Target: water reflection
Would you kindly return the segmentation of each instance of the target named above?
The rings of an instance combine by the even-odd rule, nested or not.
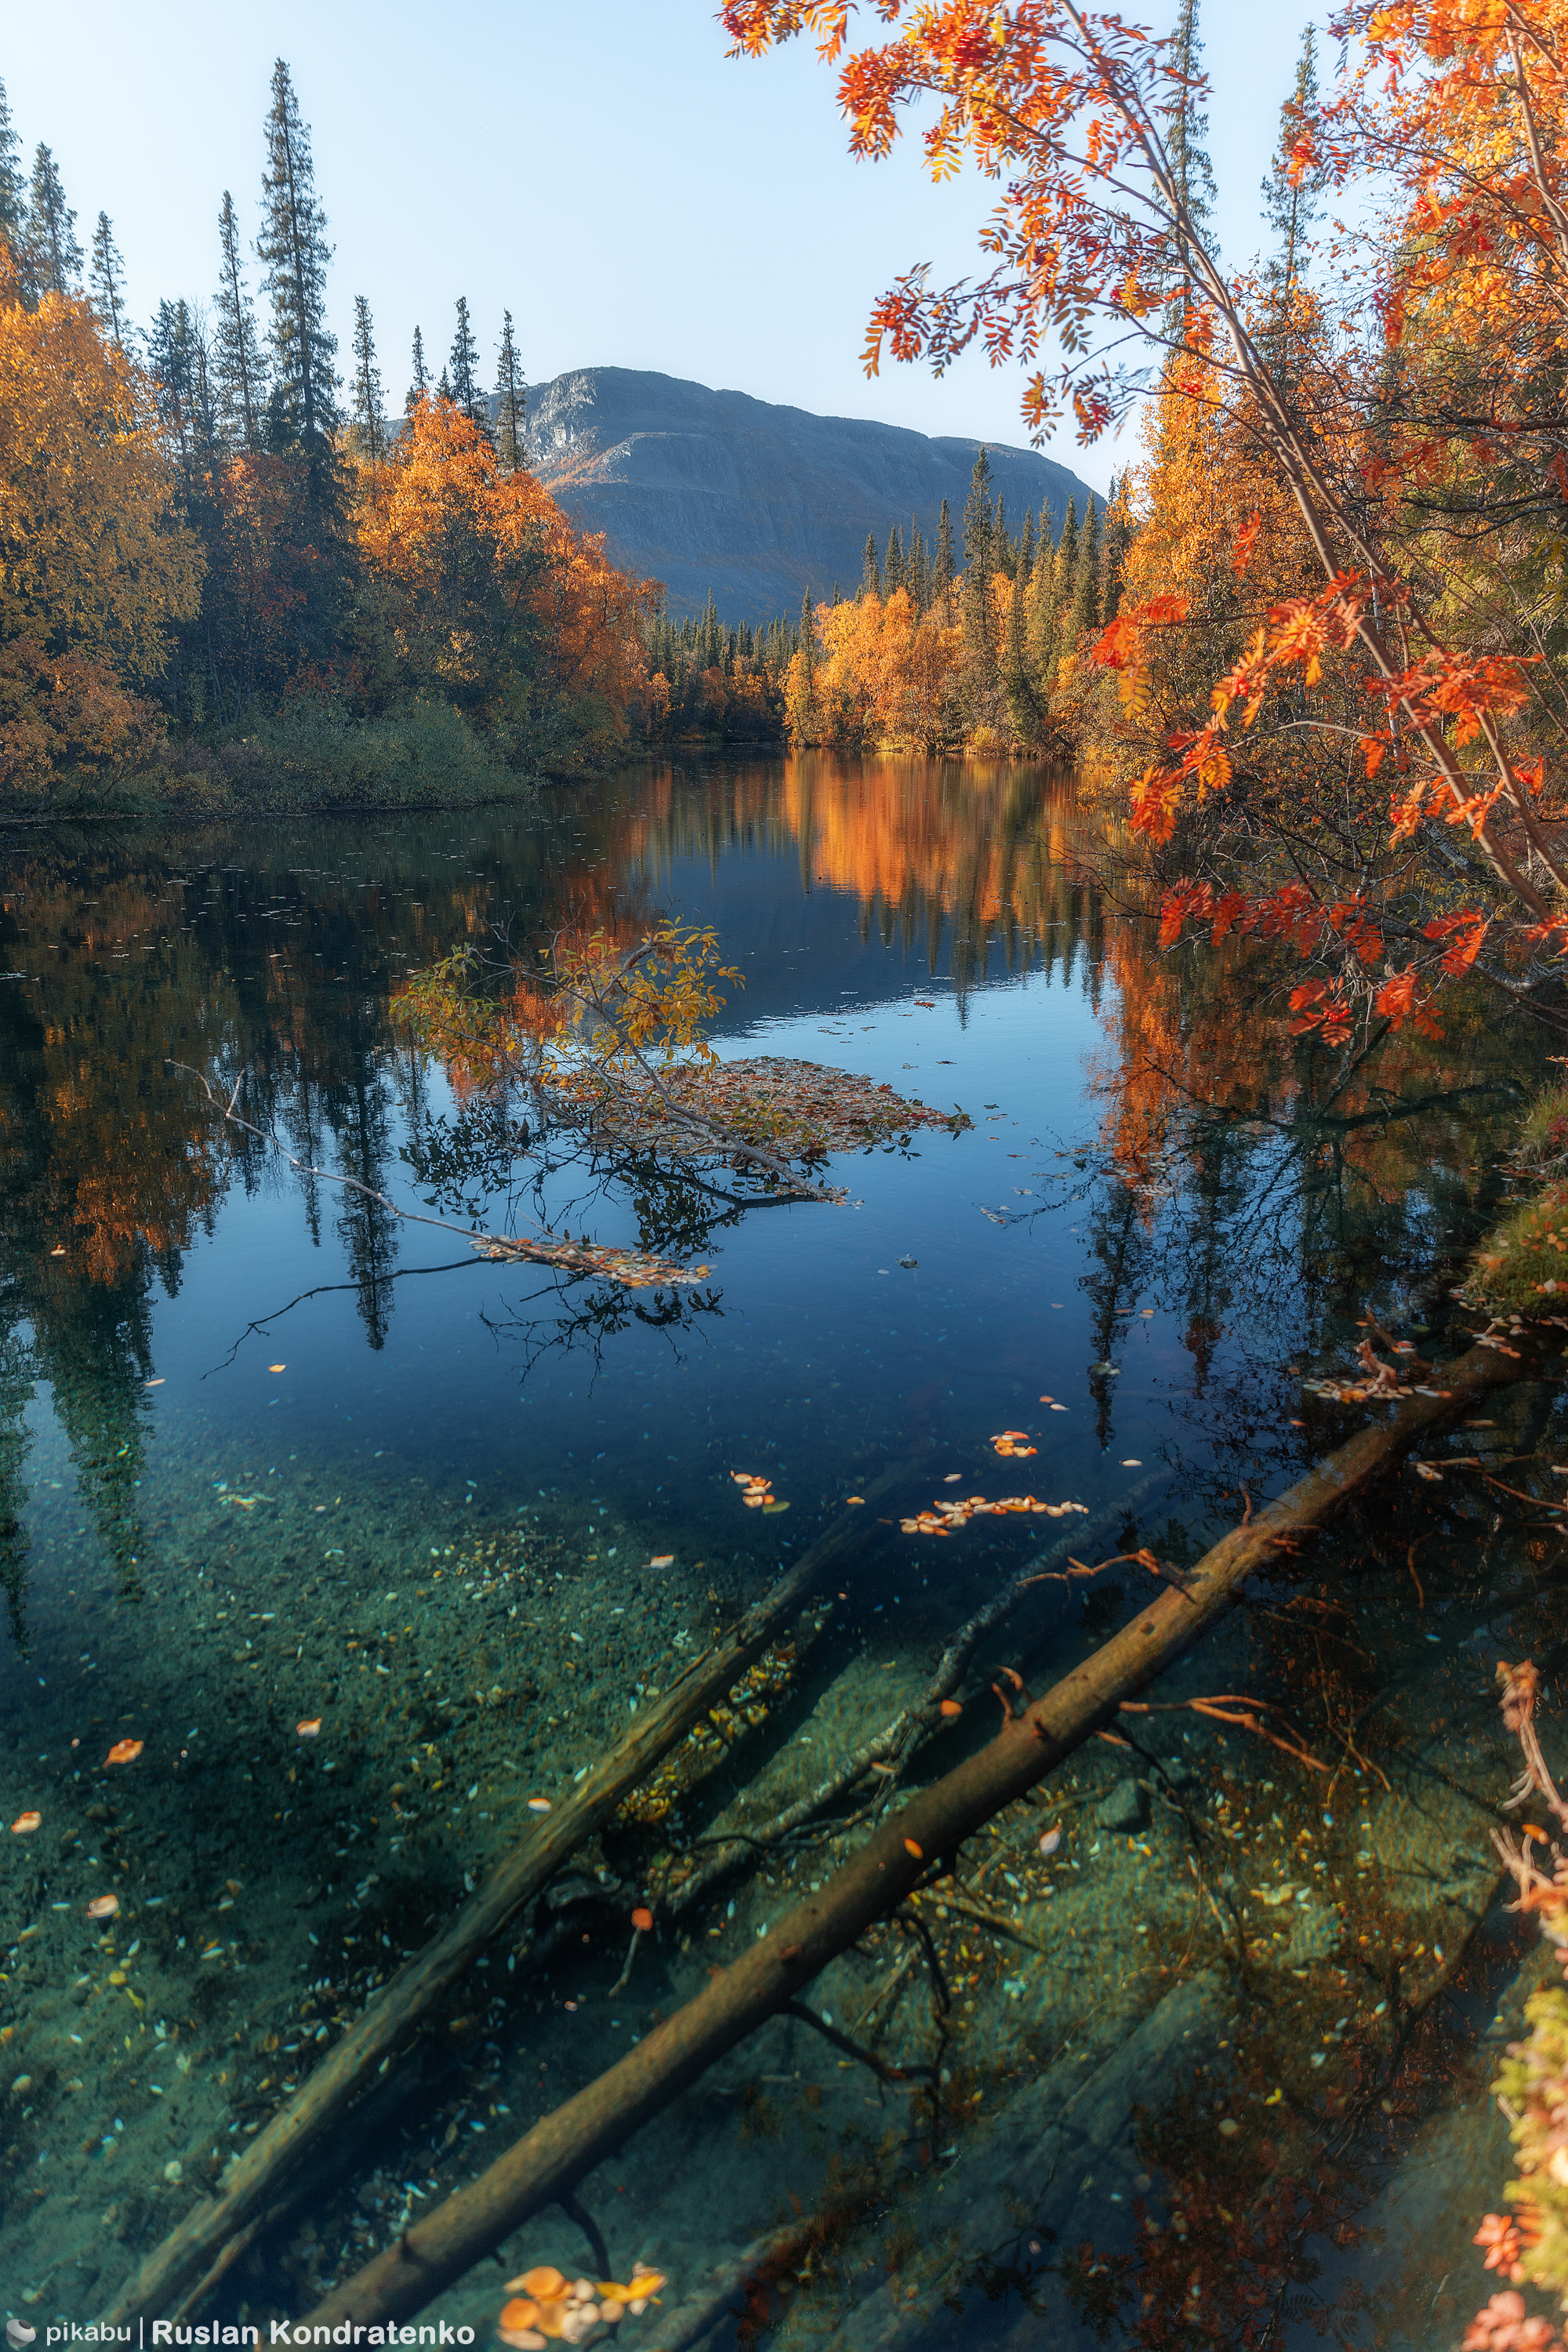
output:
[[[1085,1503],[1093,1559],[1146,1545],[1177,1565],[1359,1423],[1301,1391],[1301,1376],[1347,1361],[1363,1317],[1445,1348],[1453,1264],[1496,1194],[1496,1121],[1529,1070],[1530,1040],[1460,1010],[1450,1047],[1394,1035],[1360,1061],[1299,1046],[1266,1002],[1240,1020],[1226,957],[1164,956],[1094,879],[1117,844],[1064,779],[1038,771],[812,759],[621,779],[534,811],[11,844],[0,981],[0,1563],[10,1609],[4,1797],[47,1810],[51,1844],[6,1852],[20,1942],[0,2006],[43,2090],[13,2159],[64,2185],[6,2215],[16,2275],[113,2288],[175,2214],[163,2166],[199,2189],[316,2047],[511,1841],[523,1792],[568,1785],[638,1703],[930,1419],[941,1478],[997,1492],[996,1431],[1030,1430],[1037,1492]],[[1563,1639],[1555,1535],[1458,1469],[1436,1486],[1382,1495],[1253,1593],[1172,1694],[1248,1688],[1284,1709],[1323,1775],[1206,1726],[1151,1717],[1131,1753],[1096,1747],[1052,1792],[1066,1842],[1043,1861],[1033,1812],[1002,1823],[987,1884],[1023,1940],[934,1922],[957,1988],[942,2135],[777,2032],[631,2147],[593,2196],[615,2219],[614,2255],[657,2254],[689,2295],[719,2270],[734,2309],[851,2343],[944,2344],[1017,2341],[1089,2342],[1106,2325],[1152,2347],[1356,2337],[1363,2310],[1415,2345],[1463,2309],[1463,2279],[1423,2318],[1418,2286],[1448,2264],[1486,2136],[1484,2036],[1528,1958],[1489,1898],[1483,1823],[1511,1768],[1490,1737],[1489,1643],[1548,1652]],[[633,938],[661,910],[714,924],[748,978],[719,1024],[721,1051],[813,1055],[977,1117],[974,1134],[839,1164],[860,1207],[764,1209],[646,1162],[519,1164],[506,1109],[412,1054],[387,1007],[409,971],[498,927],[524,967],[563,927]],[[287,2211],[226,2285],[225,2314],[294,2311],[563,2094],[761,1928],[816,1861],[805,1847],[639,1959],[635,2008],[604,2000],[625,1958],[625,1904],[668,1853],[631,1822],[586,1860],[577,1891],[495,1963],[458,2037],[384,2105],[307,2222]],[[863,1737],[1026,1554],[1017,1528],[987,1520],[952,1541],[867,1552],[821,1644],[678,1832],[715,1836]],[[196,1068],[308,1162],[456,1217],[546,1223],[713,1265],[698,1291],[644,1295],[453,1256],[361,1194],[284,1171],[169,1063]],[[1083,1657],[1142,1597],[1132,1567],[1085,1603],[1044,1593],[986,1655],[1045,1681]],[[847,1958],[824,1999],[911,2054],[931,2025],[918,1970],[888,1988],[896,1930]],[[1556,1457],[1552,1401],[1531,1391],[1460,1444]],[[134,1801],[81,1756],[111,1731],[148,1739]],[[84,1936],[81,1906],[106,1867],[126,1892],[112,1954]],[[769,1475],[789,1518],[743,1512],[733,1470]],[[497,2300],[477,2278],[442,2313],[487,2326]],[[582,2249],[564,2224],[526,2255],[574,2265]],[[1412,2183],[1429,2158],[1448,2205],[1423,2210]],[[143,2048],[160,2018],[193,2071]]]

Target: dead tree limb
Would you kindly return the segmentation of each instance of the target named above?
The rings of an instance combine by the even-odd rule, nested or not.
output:
[[[901,1762],[942,1719],[941,1706],[958,1686],[980,1642],[1009,1615],[1031,1587],[1051,1581],[1072,1581],[1099,1572],[1074,1562],[1068,1571],[1043,1565],[1068,1557],[1067,1545],[1082,1535],[1060,1539],[1005,1586],[950,1637],[924,1693],[855,1748],[812,1790],[756,1830],[735,1831],[686,1878],[666,1887],[665,1908],[677,1918],[684,1916],[743,1860],[772,1849],[816,1817],[887,1758]],[[1120,1520],[1157,1479],[1143,1480],[1106,1516]]]
[[[416,2313],[544,2207],[553,2204],[737,2044],[794,2001],[831,1960],[908,1897],[934,1857],[950,1853],[1003,1808],[1024,1795],[1116,1715],[1122,1702],[1169,1666],[1225,1612],[1247,1577],[1273,1562],[1278,1539],[1316,1524],[1399,1460],[1419,1438],[1462,1414],[1485,1393],[1536,1374],[1562,1340],[1557,1331],[1510,1335],[1506,1350],[1490,1335],[1444,1371],[1445,1393],[1403,1401],[1388,1420],[1363,1431],[1215,1546],[1188,1575],[1184,1593],[1168,1589],[1046,1696],[1006,1715],[995,1737],[944,1777],[919,1792],[824,1885],[610,2069],[532,2127],[496,2161],[326,2297],[306,2322],[313,2327],[388,2324]]]
[[[277,2202],[280,2185],[375,2082],[379,2068],[406,2046],[421,2021],[576,1850],[609,1822],[624,1801],[793,1619],[821,1583],[868,1541],[872,1515],[857,1509],[836,1518],[784,1579],[759,1601],[721,1642],[699,1658],[552,1812],[543,1817],[437,1937],[400,1969],[309,2079],[222,2177],[216,2195],[200,2202],[150,2255],[112,2306],[115,2324],[160,2315],[197,2280],[221,2276],[224,2248]],[[918,1457],[910,1455],[868,1488],[868,1503],[899,1487],[912,1476]]]

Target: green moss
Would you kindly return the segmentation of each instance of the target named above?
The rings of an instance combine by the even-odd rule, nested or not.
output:
[[[1568,2287],[1568,2186],[1553,2170],[1559,2107],[1568,2070],[1568,1991],[1551,1986],[1532,1995],[1524,2007],[1529,2036],[1504,2063],[1493,2090],[1517,2116],[1510,2132],[1521,2177],[1509,2183],[1505,2194],[1510,2204],[1532,2206],[1539,2214],[1541,2235],[1522,2258],[1526,2278],[1561,2293]]]
[[[1463,1295],[1472,1305],[1490,1310],[1531,1316],[1568,1309],[1568,1183],[1551,1183],[1531,1200],[1518,1206],[1481,1244],[1464,1279]]]

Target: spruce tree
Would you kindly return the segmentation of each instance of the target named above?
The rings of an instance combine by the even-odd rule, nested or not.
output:
[[[912,520],[910,551],[906,565],[905,584],[917,614],[923,614],[930,601],[930,580],[923,538]]]
[[[317,198],[308,127],[302,123],[288,65],[279,58],[271,79],[271,106],[266,121],[267,165],[263,181],[263,227],[256,249],[268,272],[263,282],[272,306],[268,340],[274,357],[274,391],[297,438],[315,465],[325,454],[337,420],[336,340],[326,325],[326,271],[332,252],[325,238],[326,216]]]
[[[1042,506],[1042,540],[1029,586],[1025,619],[1026,659],[1039,707],[1048,708],[1049,690],[1056,660],[1058,625],[1058,565],[1048,537],[1048,509]]]
[[[411,415],[417,402],[428,395],[430,378],[425,360],[421,328],[416,324],[414,333],[411,363],[411,381],[405,405],[405,415]]]
[[[1092,494],[1088,502],[1084,527],[1077,555],[1072,597],[1068,617],[1068,643],[1080,648],[1100,627],[1100,516]]]
[[[994,567],[994,519],[990,500],[990,468],[984,446],[981,446],[975,459],[963,521],[963,553],[965,573],[982,572],[988,578]]]
[[[353,419],[359,453],[373,461],[380,458],[385,447],[384,392],[375,356],[373,324],[367,299],[362,295],[354,298],[353,360],[354,363]]]
[[[20,260],[26,225],[26,193],[24,177],[20,163],[20,139],[15,129],[4,83],[0,81],[0,241],[11,248],[15,259]]]
[[[1070,608],[1075,592],[1078,564],[1079,530],[1076,513],[1076,499],[1069,497],[1064,525],[1057,548],[1054,564],[1054,604],[1058,615],[1064,618]]]
[[[1005,697],[1009,723],[1015,741],[1033,743],[1037,732],[1037,713],[1028,669],[1026,629],[1027,581],[1020,570],[1015,578],[1007,618],[1001,665],[1001,677]]]
[[[447,369],[445,365],[437,384],[437,397],[440,400],[451,404],[454,398],[453,388]]]
[[[1316,117],[1319,103],[1315,29],[1310,23],[1305,29],[1292,97],[1282,106],[1279,137],[1269,173],[1262,184],[1264,216],[1274,235],[1275,247],[1264,270],[1269,317],[1264,342],[1275,365],[1289,373],[1289,323],[1293,297],[1310,243],[1327,179],[1326,166],[1319,163],[1299,168],[1291,152]]]
[[[176,436],[188,485],[192,463],[201,441],[198,375],[193,320],[189,304],[184,300],[161,300],[146,339],[148,371],[153,380],[160,415]]]
[[[100,210],[91,245],[89,280],[93,309],[101,324],[111,335],[117,346],[122,348],[123,294],[122,290],[123,261],[113,236],[111,221],[106,212]]]
[[[220,247],[220,280],[215,302],[214,361],[215,399],[219,436],[226,447],[254,452],[260,447],[266,396],[265,370],[254,308],[242,269],[239,230],[231,193],[226,190],[219,215]]]
[[[987,696],[996,680],[996,647],[991,583],[994,564],[994,519],[989,497],[989,464],[983,446],[976,457],[965,514],[963,541],[965,562],[962,604],[962,624],[972,683],[977,696]]]
[[[456,304],[457,325],[450,354],[450,396],[470,422],[488,432],[488,409],[479,387],[478,345],[472,334],[467,297],[458,297]]]
[[[874,534],[868,530],[863,552],[863,566],[859,593],[861,596],[870,595],[880,598],[882,584]]]
[[[941,504],[936,544],[931,576],[931,602],[947,604],[954,573],[954,548],[948,502],[944,497]]]
[[[508,310],[503,313],[503,331],[500,346],[497,393],[497,446],[501,470],[509,473],[526,464],[526,385],[516,348],[511,313]]]
[[[1124,474],[1120,480],[1113,477],[1107,501],[1100,565],[1100,615],[1102,625],[1108,625],[1118,616],[1121,604],[1127,551],[1131,541],[1131,520],[1128,504],[1127,478]]]
[[[1182,81],[1164,109],[1164,142],[1178,197],[1194,231],[1201,235],[1211,219],[1216,191],[1211,162],[1203,143],[1207,134],[1206,85],[1201,62],[1204,46],[1198,31],[1199,0],[1183,0],[1171,43],[1170,61]],[[1193,257],[1184,237],[1178,232],[1173,241],[1171,305],[1180,315],[1193,306]]]
[[[25,278],[33,302],[50,291],[67,296],[79,281],[84,254],[76,234],[76,213],[67,205],[61,179],[49,148],[41,142],[36,152],[28,198],[25,239],[26,255]]]
[[[1010,577],[1016,577],[1017,549],[1007,530],[1004,497],[999,493],[996,502],[992,537],[992,572],[1004,572]]]
[[[1020,587],[1026,587],[1032,574],[1036,550],[1034,510],[1026,509],[1016,563],[1016,581]]]
[[[895,523],[889,530],[883,569],[885,593],[889,598],[905,585],[905,562],[902,541],[899,526]]]

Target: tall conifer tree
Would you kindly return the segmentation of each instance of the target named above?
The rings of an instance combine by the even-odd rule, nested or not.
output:
[[[980,694],[987,693],[996,680],[996,649],[991,582],[994,567],[994,518],[989,497],[990,468],[984,446],[981,446],[975,461],[963,525],[964,577],[962,607],[963,630],[973,677]]]
[[[122,290],[123,261],[113,236],[112,225],[107,213],[100,209],[91,242],[89,283],[94,310],[103,327],[110,333],[117,346],[122,348],[123,294]]]
[[[216,299],[213,362],[215,402],[219,436],[227,447],[255,452],[260,447],[267,395],[263,358],[252,299],[243,274],[239,230],[231,193],[226,189],[219,215],[220,278]]]
[[[883,567],[885,594],[890,597],[905,585],[905,561],[902,540],[899,526],[895,523],[889,530]]]
[[[26,184],[20,163],[20,139],[15,129],[4,82],[0,82],[0,241],[11,247],[14,257],[18,259],[26,226]]]
[[[488,432],[488,410],[479,386],[478,345],[472,333],[467,297],[458,297],[456,304],[457,320],[449,363],[451,398],[470,421]]]
[[[384,386],[376,361],[373,324],[367,299],[362,295],[354,298],[353,358],[354,363],[353,417],[356,440],[361,455],[374,461],[383,456],[386,436]]]
[[[497,449],[502,471],[511,472],[526,463],[526,384],[516,347],[511,313],[507,310],[503,314],[503,329],[499,352],[497,392]]]
[[[76,235],[76,213],[67,204],[60,176],[50,149],[41,142],[36,152],[28,196],[26,229],[26,277],[34,302],[52,291],[65,296],[79,284],[83,260],[82,247]]]
[[[1088,502],[1083,530],[1078,550],[1071,602],[1068,617],[1068,644],[1081,648],[1086,640],[1100,628],[1100,517],[1092,494]]]
[[[1212,165],[1204,144],[1209,128],[1202,58],[1204,46],[1198,31],[1199,0],[1182,0],[1171,44],[1170,61],[1182,79],[1164,110],[1164,142],[1177,193],[1194,228],[1201,232],[1209,221],[1217,197]],[[1172,256],[1171,304],[1180,313],[1191,307],[1193,299],[1192,256],[1184,239],[1177,237]]]
[[[953,540],[948,502],[944,497],[940,509],[937,538],[931,571],[931,601],[947,603],[955,569]]]
[[[1036,548],[1034,510],[1026,509],[1016,565],[1016,581],[1020,587],[1026,587],[1032,574]]]
[[[425,358],[421,327],[416,324],[414,332],[411,362],[411,381],[405,405],[405,414],[411,414],[417,401],[428,395],[430,379]]]
[[[1058,615],[1064,618],[1070,608],[1075,591],[1078,564],[1079,533],[1075,498],[1069,497],[1063,530],[1057,547],[1054,565],[1055,605]]]
[[[336,340],[326,325],[326,271],[332,252],[325,238],[326,216],[317,198],[309,132],[302,121],[287,63],[279,58],[272,75],[270,109],[266,121],[267,163],[263,183],[263,227],[256,249],[267,270],[263,284],[272,304],[268,340],[273,355],[275,390],[296,436],[315,465],[324,456],[337,418]]]
[[[879,560],[874,533],[868,531],[863,552],[863,564],[860,594],[880,597],[882,586]]]
[[[1265,217],[1276,241],[1264,272],[1269,309],[1265,341],[1275,366],[1289,373],[1289,317],[1293,298],[1310,245],[1328,174],[1323,163],[1300,164],[1291,151],[1317,116],[1319,101],[1315,28],[1309,23],[1304,32],[1294,88],[1281,110],[1279,136],[1269,172],[1262,183]]]

